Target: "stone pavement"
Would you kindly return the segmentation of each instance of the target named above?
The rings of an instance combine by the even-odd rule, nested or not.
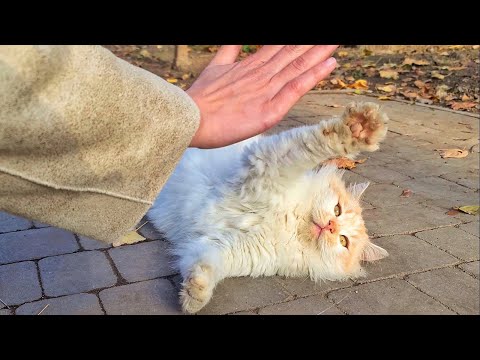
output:
[[[364,215],[368,229],[375,242],[388,250],[390,257],[366,266],[368,277],[356,282],[315,284],[307,279],[286,279],[279,277],[254,279],[244,278],[228,279],[219,285],[211,302],[200,314],[479,314],[479,217],[461,213],[446,214],[451,207],[479,204],[479,119],[470,115],[391,101],[381,103],[391,120],[388,137],[380,151],[366,155],[367,161],[346,174],[347,180],[356,181],[370,180],[371,184],[364,197]],[[0,212],[0,300],[0,314],[62,314],[179,314],[177,296],[179,277],[169,266],[165,251],[167,244],[148,224],[139,231],[149,240],[141,243],[116,248],[58,229]],[[314,91],[303,98],[279,126],[279,130],[298,125],[315,123],[332,115],[339,115],[349,101],[378,101],[374,98],[341,94],[320,94]],[[472,149],[468,157],[461,159],[442,159],[434,149],[450,147]],[[400,197],[405,188],[414,192],[410,197]]]

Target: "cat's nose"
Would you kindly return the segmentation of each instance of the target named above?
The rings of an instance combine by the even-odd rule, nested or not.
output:
[[[332,233],[336,232],[336,222],[332,220],[330,220],[328,224],[328,225],[324,226],[322,230],[324,231],[328,230]]]

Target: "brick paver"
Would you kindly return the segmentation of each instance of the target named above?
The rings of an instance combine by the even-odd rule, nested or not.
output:
[[[9,306],[21,304],[25,302],[36,300],[42,296],[42,293],[37,273],[35,262],[28,261],[19,263],[0,266],[0,299]],[[6,306],[0,301],[0,309]]]
[[[41,315],[104,315],[96,296],[92,294],[77,294],[73,295],[48,299],[25,304],[19,307],[16,311],[16,315],[38,315],[41,311]]]
[[[155,241],[151,242],[140,243],[132,245],[119,247],[108,251],[121,275],[129,282],[145,280],[171,275],[175,273],[169,263],[171,260],[167,255],[167,244],[162,241]]]
[[[96,251],[89,251],[80,253],[64,255],[46,258],[39,261],[39,267],[45,294],[49,296],[57,296],[73,294],[111,286],[117,282],[117,278],[112,269],[106,257],[103,253]]]
[[[99,295],[107,314],[114,315],[136,315],[151,314],[160,315],[181,314],[178,298],[177,291],[169,281],[165,279],[157,279],[103,290]]]
[[[28,229],[33,226],[32,222],[26,219],[19,217],[0,211],[0,233],[10,232],[15,231]]]
[[[356,281],[315,283],[307,278],[287,279],[280,277],[227,279],[218,285],[211,301],[199,314],[236,314],[240,315],[291,314],[478,314],[479,246],[479,217],[462,213],[446,214],[452,207],[479,204],[479,119],[468,115],[388,101],[380,103],[390,118],[388,137],[379,151],[359,155],[368,160],[343,175],[346,182],[372,182],[361,200],[366,224],[373,241],[389,250],[390,256],[380,261],[366,264],[367,277]],[[0,211],[0,298],[9,305],[9,310],[0,301],[0,315],[17,314],[36,314],[48,304],[42,315],[61,314],[179,314],[178,292],[181,279],[170,267],[164,239],[145,218],[140,221],[140,233],[150,241],[113,248],[108,244],[73,234],[42,223],[21,218]],[[311,93],[305,96],[283,121],[269,132],[273,133],[293,127],[310,124],[341,114],[350,101],[379,101],[373,97]],[[435,150],[441,148],[473,148],[465,159],[442,159]],[[413,191],[409,198],[400,196],[404,188]]]
[[[399,279],[390,279],[387,280],[365,284],[347,289],[334,291],[329,294],[328,298],[337,303],[339,308],[349,314],[441,314],[455,314],[439,302],[423,293],[404,281]]]
[[[426,231],[418,232],[415,236],[428,242],[438,247],[463,260],[478,260],[480,256],[479,239],[478,237],[467,233],[457,228],[451,227],[443,228]]]
[[[50,227],[48,228],[27,230],[4,234],[0,234],[0,264],[43,258],[43,257],[73,252],[79,249],[76,239],[72,233],[59,229]]]
[[[458,269],[452,268],[445,268],[418,274],[409,275],[406,280],[411,283],[429,295],[437,299],[450,308],[461,314],[479,314],[479,300],[480,296],[479,289],[479,281],[471,276]]]

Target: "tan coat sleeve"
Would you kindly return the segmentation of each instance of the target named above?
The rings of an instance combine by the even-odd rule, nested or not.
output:
[[[198,126],[200,116],[198,108],[186,93],[153,74],[127,63],[100,46],[0,46],[0,209],[15,214],[67,229],[77,233],[112,243],[135,226],[151,205],[190,142]]]

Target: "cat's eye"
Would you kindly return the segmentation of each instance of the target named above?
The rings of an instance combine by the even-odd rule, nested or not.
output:
[[[340,235],[340,242],[343,247],[347,247],[348,249],[348,246],[349,242],[347,237],[343,235]]]
[[[335,216],[339,217],[337,216],[341,215],[341,209],[340,204],[337,204],[334,209],[334,212]]]

